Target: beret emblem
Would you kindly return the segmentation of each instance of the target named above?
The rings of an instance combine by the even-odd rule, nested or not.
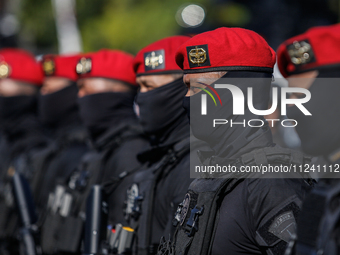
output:
[[[43,70],[46,76],[53,75],[55,71],[55,63],[53,59],[46,59],[45,61],[44,59],[43,66]]]
[[[200,67],[207,66],[211,66],[209,56],[208,45],[206,44],[207,45],[202,45],[190,46],[186,47],[187,51],[187,55],[188,61],[190,68]]]
[[[144,57],[145,71],[156,70],[165,68],[165,57],[164,50],[158,50],[156,51],[148,52],[144,54]]]
[[[10,72],[10,66],[5,62],[0,62],[0,78],[7,78],[9,76]]]
[[[83,74],[89,73],[92,69],[92,62],[91,58],[88,58],[82,57],[79,61],[77,65],[76,66],[76,73],[80,75]]]
[[[304,40],[305,41],[297,41],[293,42],[293,44],[287,46],[287,50],[293,64],[297,66],[313,62],[315,62],[315,59],[312,47],[308,41]]]
[[[197,45],[195,48],[190,50],[189,55],[189,59],[191,63],[199,65],[204,63],[206,60],[207,59],[206,52],[203,48],[197,48]]]

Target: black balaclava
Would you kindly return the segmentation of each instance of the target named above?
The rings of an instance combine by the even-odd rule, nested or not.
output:
[[[38,99],[38,115],[42,123],[48,127],[53,128],[61,128],[74,125],[80,123],[80,119],[78,106],[77,101],[77,96],[78,90],[75,82],[70,81],[70,85],[56,92],[50,94],[44,95],[40,95]]]
[[[29,96],[23,95],[19,96],[6,97],[0,96],[0,120],[1,126],[7,122],[10,122],[19,118],[25,115],[25,114],[34,113],[36,110],[36,95]]]
[[[182,106],[183,98],[187,92],[187,89],[183,82],[183,78],[181,78],[148,92],[138,94],[136,101],[139,107],[140,115],[140,123],[144,131],[152,140],[152,144],[157,144],[159,145],[174,142],[183,139],[181,132],[172,132],[175,130],[184,129],[188,128],[188,122],[185,111]]]
[[[133,108],[133,104],[135,96],[135,92],[124,92],[120,93],[112,92],[105,93],[99,93],[86,96],[78,99],[78,103],[80,108],[80,114],[84,124],[88,129],[93,139],[95,140],[109,129],[109,128],[114,127],[128,120],[135,118],[135,114]]]
[[[339,83],[340,71],[338,70],[319,70],[319,74],[309,89],[311,93],[311,100],[303,105],[313,116],[305,116],[295,105],[287,108],[287,115],[289,118],[297,120],[298,124],[296,130],[301,140],[302,149],[306,153],[314,156],[321,155],[326,156],[340,148],[340,121],[338,112],[340,108],[340,99],[339,101],[340,89]]]
[[[221,99],[223,106],[215,106],[213,100],[207,100],[207,115],[201,115],[201,94],[206,92],[202,91],[190,97],[184,98],[183,105],[186,109],[189,117],[193,135],[197,138],[206,142],[212,149],[216,156],[227,158],[231,157],[255,139],[262,136],[267,137],[251,147],[259,147],[272,146],[272,139],[269,127],[267,123],[262,116],[257,116],[251,113],[245,103],[245,115],[233,115],[233,101],[231,92],[227,89],[218,89],[217,91]],[[211,86],[214,87],[214,84],[231,84],[236,86],[242,90],[245,100],[247,100],[247,87],[253,87],[253,104],[256,110],[262,110],[268,109],[268,105],[271,82],[271,74],[267,73],[244,71],[232,71],[225,74],[222,81],[220,80],[215,81]],[[264,123],[263,127],[249,127],[247,123],[249,119],[261,119]],[[213,119],[227,119],[229,122],[227,125],[217,125],[213,127]],[[246,119],[246,128],[242,125],[236,125],[230,127],[230,119],[234,122],[242,122]],[[251,125],[259,125],[261,122],[255,122]]]
[[[36,112],[37,95],[33,95],[29,96],[0,97],[0,126],[9,144],[11,153],[11,157],[14,157],[25,151],[27,149],[39,146],[45,146],[47,141],[45,137],[42,132],[41,126],[37,119]]]

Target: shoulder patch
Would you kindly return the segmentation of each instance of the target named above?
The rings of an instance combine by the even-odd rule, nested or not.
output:
[[[281,214],[275,218],[273,223],[269,227],[268,231],[276,236],[281,239],[288,243],[295,236],[296,232],[296,221],[294,215],[292,211],[289,211],[282,214]]]
[[[299,206],[295,202],[291,202],[291,203],[285,206],[280,210],[259,228],[258,232],[262,239],[268,246],[272,246],[280,240],[284,241],[286,243],[290,241],[296,234],[296,218],[300,211]]]
[[[183,201],[183,205],[180,216],[180,225],[183,225],[185,219],[188,211],[189,211],[190,202],[191,198],[189,193],[188,192],[185,196],[185,197]]]

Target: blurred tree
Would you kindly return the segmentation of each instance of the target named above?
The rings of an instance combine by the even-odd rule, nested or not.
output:
[[[52,8],[51,1],[43,0],[22,0],[22,7],[21,12],[19,17],[21,22],[21,37],[20,35],[22,45],[30,48],[34,46],[40,49],[40,51],[51,51],[55,53],[57,52],[57,45],[56,28]]]
[[[85,52],[98,50],[101,48],[113,48],[135,53],[141,48],[156,40],[179,33],[183,31],[176,22],[175,15],[180,6],[186,3],[186,1],[180,0],[172,0],[168,1],[154,0],[77,0],[77,4],[76,8],[78,24],[81,32]],[[24,44],[30,43],[34,45],[39,49],[40,53],[46,53],[46,51],[57,53],[57,39],[55,22],[52,9],[51,1],[41,0],[22,0],[22,11],[20,16],[21,26],[21,35]],[[209,0],[195,0],[194,2],[208,7]]]
[[[84,51],[98,50],[105,47],[121,49],[135,54],[141,48],[155,41],[164,37],[174,35],[180,32],[180,28],[175,19],[175,15],[180,6],[186,3],[182,0],[173,0],[169,1],[153,0],[131,0],[117,1],[108,1],[105,5],[102,15],[91,19],[85,19],[81,24],[81,30],[83,38]],[[194,3],[207,5],[208,0],[199,0]]]
[[[85,52],[94,51],[104,48],[121,49],[134,54],[143,47],[161,38],[177,34],[195,34],[221,26],[239,26],[255,30],[266,38],[272,47],[276,48],[282,41],[291,36],[303,32],[311,26],[331,24],[337,22],[337,12],[340,8],[339,0],[216,0],[114,0],[76,0],[76,11],[78,25],[80,29]],[[20,42],[26,47],[35,46],[39,53],[57,53],[58,47],[55,22],[52,9],[51,0],[22,0],[22,5],[20,19],[21,23]],[[183,28],[178,25],[175,18],[176,14],[180,7],[190,3],[196,3],[202,5],[207,12],[206,18],[202,26],[194,28]]]

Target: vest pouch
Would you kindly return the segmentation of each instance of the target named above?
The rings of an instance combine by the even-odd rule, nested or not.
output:
[[[75,253],[79,252],[82,236],[84,225],[84,223],[82,219],[78,217],[68,216],[70,217],[62,217],[62,219],[60,229],[58,235],[58,239],[57,243],[58,251]]]
[[[55,214],[49,213],[46,217],[46,218],[41,230],[41,248],[44,254],[52,254],[56,251],[57,235],[60,223],[61,223],[61,217],[59,214]]]
[[[238,179],[198,179],[194,180],[182,204],[181,214],[179,218],[179,222],[180,226],[177,232],[176,238],[175,253],[177,255],[208,255],[212,246],[211,241],[213,238],[215,227],[218,221],[217,213],[222,200],[226,194],[238,181]]]
[[[190,247],[193,240],[193,237],[187,237],[189,236],[182,231],[180,231],[177,236],[176,239],[176,245],[180,246],[178,247],[183,247],[182,249],[178,250],[176,248],[176,252],[175,254],[181,255],[188,254],[188,251]]]
[[[7,222],[10,214],[13,209],[8,207],[5,201],[0,201],[0,235],[0,239],[5,238],[6,236],[6,230],[5,232]]]

